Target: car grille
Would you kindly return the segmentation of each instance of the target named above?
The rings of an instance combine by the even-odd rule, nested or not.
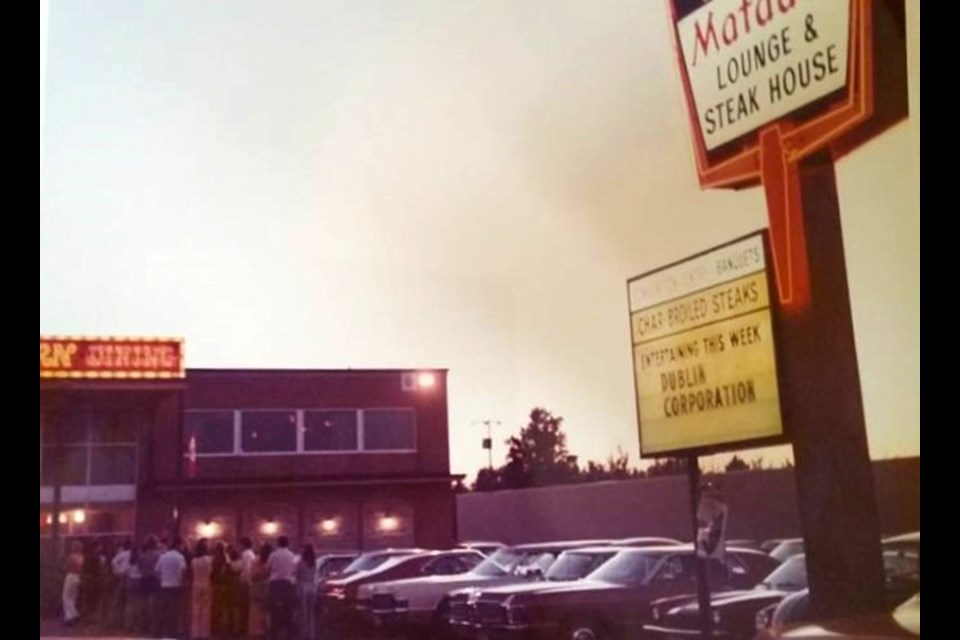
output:
[[[476,604],[476,619],[481,624],[487,624],[498,625],[507,623],[507,609],[498,603],[484,602],[481,601]]]
[[[456,624],[460,624],[472,621],[472,608],[464,600],[449,603],[448,618],[451,623]]]

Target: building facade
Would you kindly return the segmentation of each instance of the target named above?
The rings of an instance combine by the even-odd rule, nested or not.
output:
[[[455,504],[449,465],[445,370],[184,370],[181,377],[45,376],[41,357],[40,424],[40,541],[58,545],[70,537],[142,537],[148,534],[233,540],[246,536],[263,541],[281,535],[325,549],[363,549],[404,546],[447,547],[455,543]]]

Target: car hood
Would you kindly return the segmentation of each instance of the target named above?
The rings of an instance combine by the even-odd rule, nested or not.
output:
[[[534,598],[564,595],[568,594],[589,593],[597,593],[605,591],[615,591],[625,589],[624,585],[596,580],[583,579],[574,581],[553,583],[541,582],[536,583],[540,588],[527,590],[518,594],[525,600],[530,597]],[[510,595],[508,589],[504,595]]]
[[[408,589],[441,589],[448,591],[505,580],[518,580],[519,578],[512,576],[483,576],[467,572],[462,574],[435,576],[420,576],[411,578],[388,581],[372,584],[373,593],[395,593],[402,592]]]

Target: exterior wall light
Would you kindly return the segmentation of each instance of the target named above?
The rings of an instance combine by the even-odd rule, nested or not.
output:
[[[431,372],[420,372],[417,376],[417,384],[420,389],[429,389],[435,387],[437,382],[435,374]]]
[[[261,533],[268,536],[273,536],[277,534],[279,530],[279,526],[277,522],[273,520],[265,521],[261,526]]]
[[[208,520],[198,524],[196,528],[197,535],[202,538],[212,539],[218,537],[220,533],[220,527],[218,523]]]
[[[322,535],[336,535],[339,531],[340,528],[338,519],[334,518],[325,518],[321,520],[319,527]]]
[[[400,520],[396,516],[390,515],[382,515],[378,522],[378,528],[381,532],[388,533],[394,532],[398,530],[400,525]]]

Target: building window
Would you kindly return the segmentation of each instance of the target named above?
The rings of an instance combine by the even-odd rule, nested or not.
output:
[[[365,410],[363,416],[363,449],[369,451],[399,451],[415,449],[415,438],[414,411],[406,409],[377,409],[373,410]]]
[[[357,411],[353,410],[318,411],[309,410],[304,412],[304,436],[303,447],[305,451],[357,451],[359,446]]]
[[[297,452],[297,413],[293,411],[243,411],[241,415],[241,440],[243,452]]]
[[[89,485],[109,485],[134,484],[136,477],[136,452],[133,446],[92,446],[90,450],[90,462]]]
[[[57,483],[74,486],[136,484],[136,443],[141,417],[136,411],[100,409],[77,411],[66,414],[57,425],[45,420],[41,439],[43,443],[41,454],[41,484],[48,486]],[[58,461],[56,446],[57,429],[63,444]],[[60,477],[54,477],[58,468]]]
[[[275,453],[407,452],[416,450],[416,414],[413,408],[390,408],[386,409],[328,409],[250,410],[190,410],[185,413],[183,448],[184,455],[233,455]]]
[[[225,411],[190,411],[185,414],[184,447],[189,452],[190,442],[192,438],[196,448],[196,453],[203,454],[234,453],[235,411],[227,410]]]

